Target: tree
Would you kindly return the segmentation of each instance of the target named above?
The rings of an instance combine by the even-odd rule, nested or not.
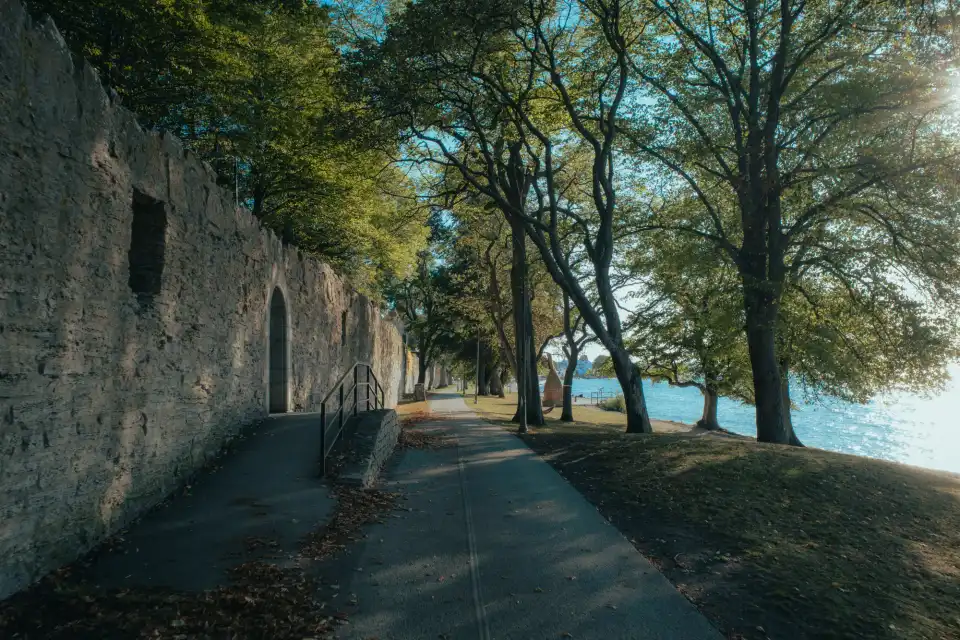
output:
[[[590,371],[588,372],[591,377],[601,377],[609,375],[609,370],[611,362],[610,356],[606,354],[599,354],[593,361]]]
[[[193,71],[216,61],[209,46],[215,38],[205,4],[200,0],[180,0],[176,2],[162,2],[158,0],[78,0],[71,2],[56,0],[24,0],[26,5],[35,15],[48,14],[53,18],[59,30],[74,51],[98,69],[104,82],[118,94],[125,104],[135,110],[143,123],[149,126],[157,126],[186,105],[200,104],[204,94],[204,85],[193,76]]]
[[[580,356],[582,349],[593,340],[587,329],[580,314],[576,312],[569,300],[569,296],[564,294],[564,337],[563,352],[566,358],[567,365],[564,372],[563,403],[561,421],[574,421],[572,408],[573,404],[572,389],[573,380],[578,368],[578,362],[582,359],[586,360],[586,355]]]
[[[455,331],[455,322],[447,292],[450,286],[449,272],[441,265],[437,265],[432,255],[425,251],[419,255],[418,268],[414,277],[401,281],[394,281],[387,289],[388,298],[404,322],[408,333],[413,336],[419,357],[419,367],[417,383],[423,385],[426,381],[426,373],[430,367],[442,353],[446,345],[445,341]]]
[[[365,62],[362,75],[382,111],[400,118],[411,135],[416,162],[438,165],[442,171],[454,170],[478,193],[486,196],[509,223],[519,252],[523,234],[532,240],[554,281],[569,295],[591,330],[610,353],[627,402],[628,432],[649,432],[651,428],[643,395],[641,375],[627,352],[610,270],[617,243],[625,243],[634,235],[624,227],[618,200],[617,153],[620,128],[616,126],[631,79],[625,44],[638,37],[634,23],[624,20],[611,25],[601,19],[604,3],[534,0],[454,1],[427,0],[410,5]],[[588,261],[591,277],[585,281],[572,265],[568,238],[577,242]],[[521,295],[518,309],[527,303]]]
[[[753,403],[753,389],[750,383],[750,364],[743,333],[743,314],[737,273],[733,266],[717,260],[713,247],[692,236],[660,232],[652,237],[648,250],[632,257],[630,269],[644,284],[644,302],[630,318],[630,342],[639,367],[645,376],[651,379],[665,381],[672,386],[697,388],[703,396],[703,412],[697,426],[712,430],[720,428],[717,413],[719,396],[726,396]]]
[[[490,216],[469,197],[452,204],[450,211],[455,221],[456,237],[450,257],[458,288],[457,306],[463,317],[487,319],[499,345],[500,361],[519,379],[517,371],[518,353],[516,337],[518,329],[516,316],[514,312],[516,299],[513,278],[515,274],[514,245],[509,229],[501,217]],[[533,328],[529,341],[539,347],[531,356],[538,359],[549,340],[557,334],[560,317],[557,301],[559,293],[542,266],[535,263],[526,268],[527,273],[530,322]],[[532,384],[528,385],[525,408],[528,424],[543,424],[539,387],[536,378],[531,376]],[[513,421],[520,422],[521,400],[518,393],[518,409]],[[504,283],[511,279],[510,291],[506,291]]]
[[[793,282],[825,292],[830,299],[846,294],[849,304],[868,313],[876,293],[904,310],[918,304],[924,309],[913,314],[922,335],[950,333],[960,266],[955,248],[959,240],[957,117],[945,72],[953,52],[949,33],[941,30],[953,21],[930,19],[937,6],[858,2],[810,3],[804,0],[680,3],[670,0],[650,0],[649,12],[635,19],[648,21],[651,31],[632,45],[627,61],[645,87],[644,104],[627,133],[637,157],[649,166],[647,176],[661,175],[661,198],[667,202],[694,197],[700,207],[683,220],[653,221],[651,226],[692,235],[714,245],[739,273],[755,398],[758,440],[796,444],[789,415],[787,370],[798,359],[781,351],[792,333],[782,312]]]
[[[333,41],[328,8],[304,0],[78,0],[27,0],[33,11],[50,13],[73,50],[90,60],[144,125],[172,132],[218,172],[219,182],[286,241],[328,261],[363,290],[371,290],[379,277],[408,273],[425,241],[425,209],[417,202],[410,179],[391,164],[382,142],[393,137],[364,116],[361,102],[350,100],[343,81],[341,56]]]

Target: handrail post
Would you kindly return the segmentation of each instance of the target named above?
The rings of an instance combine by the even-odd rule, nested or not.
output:
[[[321,476],[325,477],[326,443],[326,401],[321,404],[320,418],[321,424]]]
[[[321,473],[326,476],[326,457],[329,449],[333,448],[341,438],[346,438],[345,427],[347,420],[345,402],[349,400],[349,393],[345,389],[350,372],[349,368],[338,380],[338,384],[334,389],[330,390],[321,402],[320,412],[321,432]],[[366,411],[385,408],[385,389],[380,383],[370,363],[357,362],[352,366],[353,380],[353,398],[352,417],[357,417],[359,413],[359,395],[360,377],[359,368],[364,365],[367,369],[365,387]],[[335,393],[339,398],[338,413],[336,433],[331,437],[327,436],[333,421],[327,406],[329,400]]]

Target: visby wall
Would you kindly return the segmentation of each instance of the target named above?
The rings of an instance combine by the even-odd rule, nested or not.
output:
[[[52,23],[34,24],[17,0],[0,0],[0,598],[77,556],[162,499],[245,425],[264,417],[270,406],[291,411],[315,411],[324,393],[347,367],[359,360],[373,363],[392,407],[401,384],[403,347],[400,333],[366,298],[357,294],[327,266],[286,247],[216,185],[214,172],[172,137],[142,130],[132,115],[108,96],[91,66],[72,57]]]

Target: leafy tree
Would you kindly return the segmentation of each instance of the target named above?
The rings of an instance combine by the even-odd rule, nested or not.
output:
[[[593,361],[590,371],[588,372],[591,377],[604,377],[610,374],[612,361],[609,355],[605,354],[599,354]]]
[[[874,312],[877,298],[910,315],[918,336],[937,336],[934,344],[950,333],[960,267],[956,246],[960,240],[957,117],[945,72],[953,53],[948,20],[930,19],[939,5],[842,0],[830,3],[751,0],[706,4],[651,0],[644,10],[631,2],[611,0],[607,4],[647,25],[644,35],[629,47],[628,63],[647,92],[627,134],[636,153],[666,202],[695,197],[700,207],[682,220],[653,221],[652,226],[692,235],[713,244],[739,272],[756,407],[758,440],[783,443],[797,442],[790,421],[785,364],[795,368],[810,358],[811,342],[794,340],[791,283],[840,305],[861,319]]]
[[[182,0],[175,2],[162,2],[158,0],[81,0],[70,2],[59,0],[25,0],[25,4],[36,14],[47,14],[52,17],[61,33],[76,53],[90,61],[99,71],[105,83],[117,92],[124,102],[136,111],[143,122],[149,126],[159,125],[183,105],[197,104],[203,99],[204,88],[193,76],[193,70],[214,61],[207,46],[214,41],[213,28],[208,18],[206,2],[202,0]]]
[[[419,257],[417,270],[413,277],[392,282],[386,291],[389,300],[404,322],[409,336],[413,336],[419,357],[418,385],[426,383],[426,373],[449,345],[448,340],[456,329],[456,322],[448,292],[451,288],[449,271],[442,265],[437,264],[431,253],[424,250]]]
[[[411,151],[420,163],[437,165],[440,172],[455,171],[479,194],[485,195],[509,224],[520,256],[524,234],[534,243],[553,280],[568,294],[595,335],[612,355],[617,376],[626,395],[628,431],[650,432],[640,373],[627,353],[610,271],[617,243],[626,243],[633,236],[620,215],[619,180],[615,169],[620,127],[616,126],[631,79],[624,42],[636,39],[634,24],[625,20],[610,28],[600,23],[601,3],[551,2],[544,0],[442,1],[428,0],[412,4],[390,28],[384,41],[367,52],[362,73],[382,112],[397,116],[411,135]],[[589,278],[585,280],[571,262],[570,242],[577,242],[588,262]],[[518,307],[527,304],[521,294]]]
[[[697,425],[709,429],[720,429],[717,414],[719,396],[726,396],[753,402],[753,389],[750,383],[750,364],[742,329],[743,315],[737,272],[731,265],[717,261],[713,248],[691,236],[660,233],[653,237],[648,250],[634,257],[630,269],[644,281],[644,302],[630,319],[630,342],[639,367],[646,377],[667,382],[672,386],[697,388],[703,395],[703,414]]]
[[[468,198],[452,207],[451,212],[456,220],[457,237],[454,246],[455,279],[460,283],[457,304],[463,316],[475,319],[485,318],[498,344],[500,362],[517,376],[517,319],[514,313],[514,298],[504,284],[514,276],[514,248],[510,231],[502,217],[492,217]],[[533,262],[527,272],[530,311],[533,328],[531,343],[539,346],[533,356],[539,360],[549,341],[559,333],[560,311],[558,306],[559,292],[541,265]],[[532,387],[528,390],[526,407],[528,424],[542,423],[539,388],[534,378]],[[518,412],[513,421],[520,422],[520,399],[518,396]]]
[[[328,8],[306,0],[76,0],[28,0],[34,11],[50,13],[74,50],[88,58],[145,125],[172,131],[217,170],[222,185],[236,192],[236,197],[282,237],[350,274],[358,287],[370,290],[379,276],[409,271],[425,241],[425,211],[418,203],[410,180],[392,165],[382,146],[381,130],[365,117],[361,104],[350,100],[343,88],[340,53],[334,45]]]

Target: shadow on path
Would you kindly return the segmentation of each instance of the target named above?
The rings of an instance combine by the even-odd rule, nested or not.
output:
[[[339,591],[351,621],[339,636],[346,639],[485,638],[510,639],[551,638],[604,639],[629,638],[695,640],[721,637],[702,615],[589,504],[577,491],[517,438],[477,418],[456,394],[435,394],[429,399],[435,418],[415,428],[454,435],[452,446],[434,450],[402,451],[385,472],[384,488],[405,494],[404,509],[370,528],[364,540],[327,569],[342,577]]]
[[[196,591],[229,584],[228,570],[246,560],[264,559],[283,567],[297,554],[299,540],[326,522],[335,505],[327,484],[318,475],[317,459],[320,450],[319,414],[285,414],[268,417],[229,453],[201,474],[185,490],[151,512],[117,540],[121,543],[105,549],[82,577],[102,588],[159,587]]]

